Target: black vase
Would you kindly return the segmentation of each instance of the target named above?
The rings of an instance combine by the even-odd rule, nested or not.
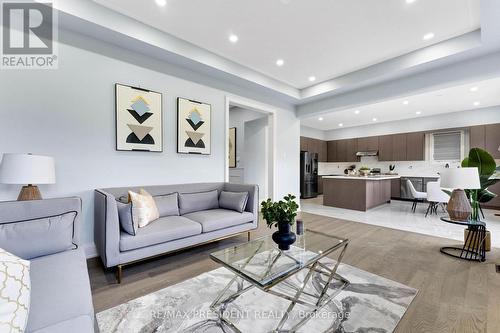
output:
[[[278,222],[278,231],[277,231],[272,234],[272,238],[275,243],[278,244],[278,248],[285,251],[290,249],[290,245],[294,243],[296,240],[296,235],[292,232],[290,231],[291,227],[290,223],[288,222]]]

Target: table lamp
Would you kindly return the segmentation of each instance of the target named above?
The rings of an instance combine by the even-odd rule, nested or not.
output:
[[[474,167],[469,167],[465,168],[459,168],[447,169],[441,173],[441,187],[453,189],[450,199],[447,206],[447,210],[451,219],[458,221],[467,221],[471,214],[472,210],[470,202],[465,193],[464,189],[468,189],[472,190],[481,188],[478,169]]]
[[[38,200],[42,199],[40,192],[37,186],[32,185],[35,184],[55,184],[55,170],[54,161],[52,157],[27,154],[4,154],[0,167],[0,183],[7,184],[28,184],[23,186],[17,200],[19,201],[32,200]]]

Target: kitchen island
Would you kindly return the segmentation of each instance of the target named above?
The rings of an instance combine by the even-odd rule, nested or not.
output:
[[[391,199],[391,180],[401,178],[397,175],[378,175],[374,176],[323,176],[323,205],[328,206],[363,211],[373,208],[386,203],[389,203]]]

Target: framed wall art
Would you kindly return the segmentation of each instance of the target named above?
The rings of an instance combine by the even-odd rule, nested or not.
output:
[[[229,128],[229,157],[228,155],[229,161],[229,167],[232,168],[236,168],[237,166],[237,142],[236,135],[237,129],[238,128],[234,127],[233,128]]]
[[[178,98],[178,114],[177,149],[178,153],[195,154],[202,154],[209,155],[211,152],[211,105],[183,98]]]
[[[150,90],[119,84],[115,84],[116,134],[116,150],[123,151],[138,151],[163,152],[163,127],[162,104],[162,94]]]

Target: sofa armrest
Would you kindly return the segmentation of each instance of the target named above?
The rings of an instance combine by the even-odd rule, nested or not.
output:
[[[101,190],[95,190],[94,197],[94,238],[98,252],[103,262],[106,267],[113,267],[119,265],[119,253],[120,229],[117,205],[115,197],[108,193]]]
[[[258,226],[259,216],[259,190],[258,185],[250,184],[246,184],[224,183],[224,191],[237,192],[248,192],[249,195],[245,211],[250,212],[254,214],[254,219],[253,223],[255,224],[255,228],[259,227]]]
[[[79,225],[82,203],[81,198],[77,197],[26,201],[16,201],[0,202],[0,246],[13,253],[25,259],[29,259],[74,249],[79,246]]]

